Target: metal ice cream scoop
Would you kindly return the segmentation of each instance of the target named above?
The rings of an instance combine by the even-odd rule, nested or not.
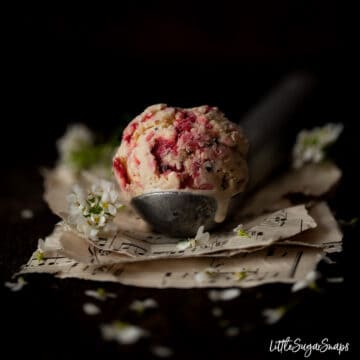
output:
[[[249,182],[245,191],[233,197],[230,208],[236,209],[240,205],[245,196],[265,180],[277,169],[288,161],[297,130],[297,126],[291,122],[291,118],[313,87],[314,81],[309,75],[296,73],[288,76],[277,86],[251,111],[243,118],[240,124],[249,140],[250,148],[248,159],[249,175]],[[210,196],[181,191],[157,191],[132,198],[132,204],[145,221],[149,223],[156,231],[175,237],[191,237],[195,235],[198,229],[202,224],[208,231],[218,224],[214,220],[217,207],[217,201]]]

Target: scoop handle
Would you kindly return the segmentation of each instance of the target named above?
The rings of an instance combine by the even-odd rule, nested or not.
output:
[[[290,158],[291,154],[291,149],[295,141],[296,134],[301,128],[301,123],[295,120],[294,114],[297,112],[311,93],[315,85],[315,80],[310,74],[297,72],[288,75],[276,86],[250,111],[241,120],[240,124],[249,140],[250,148],[248,157],[249,175],[249,183],[246,191],[251,191],[263,182],[280,167],[286,163]]]

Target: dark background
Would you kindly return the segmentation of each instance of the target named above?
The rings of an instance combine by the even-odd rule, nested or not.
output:
[[[10,48],[4,56],[9,65],[5,70],[6,77],[5,108],[9,108],[6,119],[17,141],[26,149],[26,159],[18,159],[19,163],[30,162],[39,163],[50,150],[54,150],[53,141],[63,133],[66,123],[83,121],[95,128],[105,132],[115,128],[122,121],[124,113],[137,114],[150,104],[162,102],[177,106],[196,106],[204,103],[217,105],[236,122],[283,75],[295,69],[307,69],[321,79],[320,99],[315,100],[320,106],[309,114],[320,121],[338,121],[339,114],[343,121],[348,89],[344,84],[348,73],[341,46],[338,14],[340,10],[333,1],[283,1],[267,2],[255,1],[237,2],[225,1],[215,3],[185,1],[153,2],[146,5],[137,2],[122,2],[118,9],[103,14],[99,8],[89,6],[79,11],[64,11],[62,15],[46,14],[40,8],[16,17],[10,24],[7,32]],[[51,152],[47,157],[50,161],[54,159],[55,153]],[[41,132],[33,131],[41,127]]]
[[[12,18],[5,34],[9,48],[6,52],[4,111],[2,125],[1,223],[3,232],[0,248],[1,282],[6,281],[29,257],[39,238],[48,235],[57,220],[42,201],[42,183],[38,168],[53,165],[57,156],[54,142],[71,122],[84,122],[94,129],[106,135],[150,104],[162,102],[177,106],[218,105],[232,120],[237,121],[283,76],[294,70],[306,70],[318,80],[318,86],[309,100],[295,116],[305,126],[320,125],[329,122],[343,122],[346,128],[332,155],[344,171],[343,180],[330,202],[338,219],[349,219],[359,215],[356,201],[359,178],[356,166],[357,120],[351,109],[347,67],[339,29],[339,9],[334,1],[255,1],[211,3],[183,1],[142,4],[137,1],[121,3],[119,9],[102,13],[97,7],[65,12],[61,15],[34,8]],[[79,354],[89,356],[149,356],[148,349],[153,342],[168,345],[174,349],[176,358],[267,358],[269,339],[300,336],[312,342],[328,336],[332,342],[351,341],[352,352],[348,357],[354,357],[357,339],[350,325],[358,313],[355,301],[358,228],[345,227],[345,250],[336,266],[320,265],[325,276],[345,275],[345,284],[324,285],[321,294],[307,291],[292,296],[286,286],[268,286],[246,291],[240,298],[224,305],[225,317],[241,328],[241,335],[233,339],[224,338],[222,331],[211,316],[206,290],[153,290],[106,284],[106,288],[119,293],[119,298],[102,304],[103,315],[91,319],[82,314],[81,306],[86,300],[83,290],[101,285],[77,280],[58,280],[46,275],[28,277],[30,284],[20,293],[5,292],[1,296],[4,313],[2,317],[2,332],[7,335],[0,341],[15,355],[23,351],[28,357],[70,359]],[[97,324],[114,319],[130,320],[147,328],[152,332],[152,338],[130,348],[101,342]],[[260,315],[261,309],[293,302],[299,303],[280,323],[272,327],[265,326]],[[158,300],[161,308],[137,319],[125,309],[132,300],[150,296]],[[32,208],[36,216],[31,220],[22,220],[19,214],[22,208]]]

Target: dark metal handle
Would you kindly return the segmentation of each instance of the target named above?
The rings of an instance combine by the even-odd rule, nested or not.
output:
[[[240,123],[246,134],[250,143],[250,148],[248,160],[250,179],[247,191],[251,191],[269,177],[271,174],[288,160],[291,154],[291,148],[294,143],[296,133],[301,129],[301,124],[294,123],[292,117],[311,92],[315,84],[314,78],[305,73],[295,73],[288,76],[277,86],[252,110],[244,117]]]

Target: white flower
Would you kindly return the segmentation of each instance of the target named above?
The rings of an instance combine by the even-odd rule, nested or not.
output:
[[[99,307],[92,303],[87,303],[83,304],[83,310],[85,314],[93,316],[94,315],[98,315],[101,311]]]
[[[87,145],[92,145],[94,140],[93,135],[89,128],[82,124],[71,124],[67,129],[65,133],[57,142],[57,147],[60,157],[60,162],[66,163],[71,166],[71,155],[76,151]]]
[[[147,298],[149,299],[141,300],[135,300],[130,304],[129,308],[134,311],[140,314],[141,314],[147,309],[153,308],[157,308],[158,307],[158,303],[153,299],[151,298]]]
[[[246,237],[250,238],[250,236],[245,230],[243,224],[240,224],[233,229],[233,230],[237,235],[242,237]]]
[[[234,326],[230,326],[232,327],[228,327],[225,331],[225,335],[229,337],[233,337],[239,335],[239,328]]]
[[[23,209],[22,211],[21,209],[20,215],[22,219],[32,219],[34,216],[34,214],[32,210],[30,209]]]
[[[49,236],[47,236],[44,241],[41,237],[38,241],[37,250],[35,257],[39,262],[49,257],[54,257],[58,256],[59,250],[62,250],[62,246],[59,240],[60,237],[63,232],[64,227],[64,223],[62,222],[55,227],[55,229],[54,233]]]
[[[324,159],[325,155],[325,151],[327,147],[335,142],[341,133],[343,129],[343,124],[337,124],[329,123],[322,127],[317,127],[311,130],[302,130],[297,136],[296,142],[293,148],[293,168],[299,168],[306,163],[318,163]]]
[[[208,232],[204,232],[204,227],[203,225],[198,228],[198,229],[196,234],[194,238],[192,238],[185,240],[179,241],[176,246],[178,250],[182,251],[187,249],[188,248],[193,248],[197,246],[198,245],[204,245],[208,243],[210,239],[210,233]]]
[[[103,339],[109,341],[114,340],[121,344],[132,344],[138,341],[141,337],[145,337],[148,333],[143,329],[137,326],[122,322],[116,321],[110,324],[104,324],[100,327]]]
[[[40,238],[38,241],[38,251],[43,253],[45,257],[50,256],[51,256],[56,253],[60,248],[61,250],[61,245],[59,242],[58,238],[53,236],[50,236],[45,238],[45,240],[44,240]]]
[[[46,242],[42,239],[40,238],[38,241],[38,245],[37,250],[41,252],[41,253],[45,253],[47,251],[47,247]]]
[[[221,317],[223,314],[223,310],[219,307],[213,307],[211,311],[213,316],[216,317]]]
[[[208,267],[208,268],[195,274],[194,278],[196,282],[201,283],[207,282],[208,281],[217,276],[219,272],[218,269],[212,267]]]
[[[91,190],[86,193],[82,188],[77,185],[74,186],[72,192],[67,197],[69,212],[67,222],[72,226],[80,233],[91,239],[96,240],[100,232],[111,232],[113,229],[112,222],[118,210],[120,210],[123,206],[118,199],[118,194],[113,183],[101,179],[92,185]]]
[[[197,244],[205,244],[209,242],[210,236],[209,232],[204,232],[204,227],[203,225],[198,228],[196,235],[194,239]]]
[[[276,308],[272,308],[264,309],[262,312],[262,314],[265,318],[265,323],[271,325],[277,323],[285,314],[287,310],[285,306],[281,306]]]
[[[151,347],[151,349],[150,350],[153,355],[158,357],[161,358],[167,358],[173,355],[173,350],[168,347],[158,345]]]
[[[179,241],[176,245],[177,250],[182,251],[187,249],[188,248],[194,248],[196,246],[195,239],[186,239],[188,240],[183,240]]]
[[[21,290],[27,283],[24,279],[23,277],[18,277],[16,282],[5,282],[5,287],[9,288],[11,291],[16,292]]]
[[[237,297],[241,294],[241,290],[237,288],[232,288],[234,289],[216,290],[212,290],[208,292],[208,296],[211,301],[226,301],[231,300]]]
[[[87,290],[85,291],[85,295],[94,298],[98,300],[104,301],[109,298],[116,298],[117,296],[116,294],[108,292],[104,289],[102,288],[98,288],[96,291],[92,290]]]
[[[71,193],[67,195],[67,201],[72,205],[69,209],[71,210],[71,214],[77,215],[82,212],[82,209],[85,208],[86,204],[86,194],[84,189],[82,188],[77,184],[75,184],[72,189]]]
[[[305,277],[304,279],[297,282],[293,285],[291,291],[294,292],[295,292],[308,287],[313,288],[317,287],[316,286],[316,281],[320,274],[315,271],[310,271]]]

